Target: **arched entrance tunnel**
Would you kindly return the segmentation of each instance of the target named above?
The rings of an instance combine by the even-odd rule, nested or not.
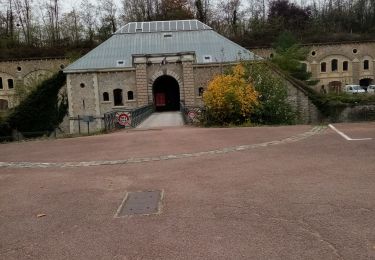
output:
[[[156,111],[175,111],[180,109],[180,94],[179,85],[176,79],[172,77],[167,75],[163,75],[156,79],[153,85],[153,94]]]
[[[367,88],[369,85],[372,85],[373,81],[371,78],[364,78],[360,80],[360,86]]]

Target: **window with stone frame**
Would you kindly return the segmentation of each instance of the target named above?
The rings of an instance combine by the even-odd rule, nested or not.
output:
[[[365,70],[369,70],[369,60],[364,60],[363,65],[363,69]]]
[[[9,89],[13,89],[14,88],[14,84],[13,79],[8,79],[8,87]]]
[[[133,91],[128,91],[127,94],[127,99],[130,100],[134,100],[134,95]]]
[[[326,62],[322,62],[321,65],[321,72],[326,72]]]
[[[3,84],[2,77],[0,77],[0,89],[3,89]]]
[[[337,59],[333,59],[331,62],[331,70],[332,72],[337,71],[338,71],[338,60]]]
[[[123,93],[122,89],[115,89],[114,91],[113,89],[114,105],[115,106],[123,106]]]
[[[109,101],[109,93],[108,92],[104,92],[103,95],[103,101]]]
[[[343,64],[343,71],[348,71],[349,64],[348,61],[344,61]]]
[[[202,97],[204,92],[204,88],[203,87],[199,87],[198,90],[198,96]]]

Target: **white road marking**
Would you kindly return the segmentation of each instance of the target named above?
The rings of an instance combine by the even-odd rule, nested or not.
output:
[[[331,124],[329,124],[329,127],[341,136],[348,141],[357,141],[368,140],[372,140],[372,138],[363,138],[355,139],[351,138],[342,132],[340,131]]]

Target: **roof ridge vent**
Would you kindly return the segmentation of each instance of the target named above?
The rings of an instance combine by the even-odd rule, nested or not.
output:
[[[115,34],[128,34],[139,33],[168,32],[189,31],[212,30],[212,28],[198,20],[194,19],[195,20],[181,20],[161,21],[139,22],[131,22],[125,25],[115,32]]]

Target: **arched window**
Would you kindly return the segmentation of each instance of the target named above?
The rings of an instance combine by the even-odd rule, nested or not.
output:
[[[127,94],[127,99],[129,100],[133,100],[134,98],[134,96],[133,91],[128,91]]]
[[[348,61],[344,61],[343,64],[343,71],[348,71]]]
[[[364,60],[363,67],[364,70],[369,70],[369,60]]]
[[[0,99],[0,111],[8,110],[8,101],[3,99]]]
[[[109,93],[108,92],[104,92],[103,95],[103,101],[109,101]]]
[[[326,72],[326,62],[322,62],[321,65],[321,72]]]
[[[331,71],[337,71],[338,69],[338,60],[337,59],[333,59],[331,62]]]
[[[122,89],[116,89],[113,91],[114,101],[114,106],[123,106],[123,100]]]
[[[9,89],[13,89],[14,88],[13,79],[8,79],[8,87]]]
[[[0,77],[0,89],[3,89],[3,84],[2,77]]]
[[[203,87],[199,87],[198,92],[198,96],[203,96],[204,90],[204,88]]]

